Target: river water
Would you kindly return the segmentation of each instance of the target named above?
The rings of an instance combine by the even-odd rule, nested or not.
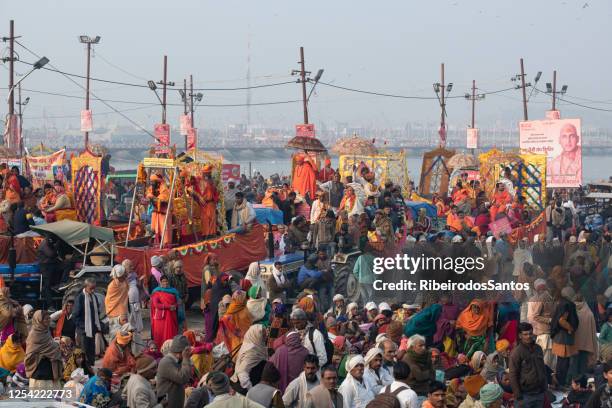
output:
[[[226,157],[225,163],[231,163],[240,164],[241,168],[241,172],[248,175],[250,166],[251,173],[258,171],[266,177],[277,172],[280,175],[288,175],[291,168],[291,163],[289,158],[274,158],[258,159],[255,157],[251,160],[240,158],[233,159]],[[612,160],[606,156],[584,156],[582,161],[583,167],[583,183],[605,180],[606,182],[609,176],[612,176]],[[422,157],[410,156],[406,159],[410,178],[418,183],[420,177],[422,162]],[[110,164],[118,170],[123,170],[136,169],[138,162],[133,159],[123,159],[113,158]],[[332,157],[332,166],[337,169],[338,161],[338,157]]]

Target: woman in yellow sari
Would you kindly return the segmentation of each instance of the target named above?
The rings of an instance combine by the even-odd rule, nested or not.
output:
[[[16,370],[16,366],[23,362],[25,357],[25,352],[22,346],[22,338],[19,332],[16,332],[11,335],[0,349],[0,367],[14,373]]]
[[[224,316],[220,319],[218,332],[221,341],[224,341],[228,351],[232,352],[238,349],[242,343],[242,339],[252,322],[250,314],[246,306],[246,292],[239,290],[232,295],[232,300]]]

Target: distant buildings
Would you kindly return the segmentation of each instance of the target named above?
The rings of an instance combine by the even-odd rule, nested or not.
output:
[[[331,146],[337,139],[355,134],[370,139],[375,139],[375,145],[379,147],[416,149],[431,148],[438,145],[438,123],[411,122],[402,127],[381,129],[377,128],[353,127],[346,123],[339,123],[334,126],[315,124],[317,137],[327,146]],[[294,128],[270,128],[252,125],[247,128],[246,124],[233,124],[221,129],[199,129],[199,146],[211,149],[230,148],[282,148],[294,134]],[[153,141],[152,137],[136,127],[116,126],[112,128],[98,128],[90,134],[90,142],[103,144],[109,148],[146,149],[152,145]],[[73,147],[83,143],[83,134],[77,129],[62,130],[39,128],[29,128],[24,130],[28,147],[42,143],[51,147]],[[480,128],[480,139],[481,147],[518,148],[518,127],[509,125],[504,127]],[[612,148],[612,129],[584,128],[582,134],[585,148]],[[447,146],[451,148],[465,148],[466,131],[465,127],[456,127],[450,126],[447,133]],[[184,137],[179,134],[178,127],[173,127],[171,131],[171,142],[182,148]]]

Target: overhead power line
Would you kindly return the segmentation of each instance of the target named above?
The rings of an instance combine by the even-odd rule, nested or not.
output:
[[[150,136],[154,139],[156,139],[154,135],[144,127],[135,121],[130,118],[122,112],[113,107],[113,106],[97,97],[93,92],[90,92],[93,97],[98,100],[118,114],[132,124]],[[69,76],[65,74],[61,74],[66,78],[80,88],[84,90],[86,89],[84,87]],[[30,53],[38,58],[42,58],[38,54],[26,47],[21,43],[16,41],[20,46]],[[47,64],[57,70],[57,68],[50,63]]]
[[[417,96],[413,96],[393,94],[386,93],[375,91],[371,91],[347,87],[319,81],[319,84],[330,87],[352,92],[360,93],[379,96],[403,99],[430,100],[437,100],[437,97]],[[505,92],[517,89],[514,87],[510,87],[503,89],[484,93],[487,94],[493,94]],[[447,95],[446,99],[464,99],[464,95],[448,96]]]
[[[286,81],[267,84],[255,85],[247,87],[232,87],[200,88],[194,88],[194,91],[239,91],[251,89],[256,89],[273,87],[296,83],[295,79],[290,81]],[[148,84],[141,84],[118,81],[99,78],[90,77],[91,81],[134,87],[139,88],[148,88]],[[58,73],[67,76],[82,79],[86,79],[86,76],[63,71],[56,68],[43,67],[42,69],[52,72]],[[27,65],[33,66],[34,63],[19,60],[18,62]],[[168,89],[178,90],[183,88],[167,86]],[[20,43],[16,42],[17,43],[22,46]]]
[[[257,102],[246,105],[245,103],[233,104],[204,104],[200,103],[196,106],[211,107],[228,107],[251,106],[271,105],[301,102],[300,100],[285,100],[281,101]],[[127,104],[146,106],[157,106],[160,104],[153,102],[109,99],[103,99],[96,97],[96,100],[103,102]],[[62,97],[72,99],[85,99],[85,97],[77,95],[72,95],[55,92],[45,91],[26,88],[23,88],[24,91],[46,95]],[[183,103],[168,103],[167,106],[183,106]]]
[[[572,105],[580,107],[591,110],[606,112],[612,112],[612,109],[608,109],[596,107],[591,106],[582,104],[568,99],[565,96],[564,98],[557,96],[557,99],[566,103]],[[546,93],[538,89],[538,91],[547,94],[552,99],[552,95]]]

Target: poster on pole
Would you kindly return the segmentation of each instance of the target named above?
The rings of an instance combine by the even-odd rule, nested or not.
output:
[[[191,128],[191,116],[188,114],[182,114],[184,115],[180,115],[180,135],[186,136],[188,133],[189,128]]]
[[[466,145],[468,149],[477,149],[478,145],[479,129],[475,128],[468,128],[467,131],[467,141]]]
[[[169,124],[156,124],[154,130],[155,128],[155,137],[157,142],[155,146],[155,154],[166,154],[170,153],[170,129]]]
[[[81,131],[84,132],[93,132],[92,112],[91,110],[81,110]]]
[[[309,137],[315,137],[315,129],[314,124],[299,124],[297,125],[296,126],[296,136]]]
[[[189,127],[187,130],[187,151],[191,150],[195,148],[197,144],[197,128],[193,128]]]
[[[520,122],[519,127],[520,148],[531,153],[545,154],[547,158],[546,173],[546,186],[553,188],[570,188],[579,187],[582,183],[581,119],[563,119],[561,120],[540,120]]]
[[[229,180],[233,180],[237,182],[240,180],[240,165],[238,164],[232,164],[226,163],[222,165],[222,172],[221,174],[223,183],[227,183]]]

